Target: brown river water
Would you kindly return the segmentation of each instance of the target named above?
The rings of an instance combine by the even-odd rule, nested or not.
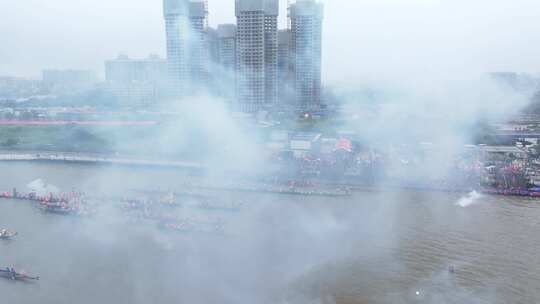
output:
[[[0,280],[1,303],[238,303],[503,303],[540,303],[540,201],[525,198],[440,193],[391,191],[387,192],[356,192],[350,197],[310,197],[247,193],[209,193],[222,201],[244,201],[241,211],[209,211],[180,208],[174,212],[182,216],[225,221],[225,235],[163,231],[150,223],[133,223],[126,220],[115,203],[106,203],[93,218],[81,219],[43,213],[28,202],[0,200],[0,227],[20,232],[14,241],[0,241],[0,267],[11,266],[42,278],[39,282],[13,282],[6,279]],[[104,192],[126,188],[176,187],[186,180],[202,179],[173,170],[21,162],[17,163],[0,163],[0,190],[4,191],[16,187],[24,192],[26,184],[39,178],[66,191],[83,188]]]

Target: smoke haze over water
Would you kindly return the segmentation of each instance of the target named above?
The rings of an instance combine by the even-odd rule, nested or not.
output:
[[[80,220],[41,214],[25,203],[2,201],[0,221],[21,234],[15,242],[0,244],[2,261],[42,276],[40,284],[20,285],[0,283],[0,287],[10,301],[27,302],[39,297],[44,303],[92,303],[96,301],[109,304],[128,300],[132,303],[165,303],[178,300],[199,303],[218,301],[225,303],[396,303],[502,303],[509,299],[530,299],[540,295],[531,290],[519,292],[519,284],[540,280],[532,271],[517,271],[512,268],[524,262],[534,270],[534,259],[524,258],[535,252],[534,230],[526,229],[538,212],[536,207],[527,207],[519,200],[505,203],[495,198],[487,198],[491,203],[468,209],[456,208],[455,201],[460,197],[426,193],[389,192],[355,194],[351,199],[333,198],[309,198],[253,194],[234,194],[229,197],[248,202],[242,213],[218,214],[228,222],[227,237],[163,233],[151,226],[125,223],[114,204],[101,211],[100,216],[92,219]],[[189,178],[182,173],[168,170],[158,170],[39,164],[5,164],[0,167],[7,174],[17,172],[10,181],[2,181],[0,187],[24,186],[28,180],[40,176],[64,190],[74,187],[108,190],[149,186],[159,183],[161,187],[172,187]],[[514,278],[509,292],[493,275]],[[524,245],[519,252],[506,252],[509,244]],[[488,255],[481,249],[487,244],[479,238],[487,238],[491,250]],[[457,267],[454,275],[448,273],[449,264]],[[515,237],[514,230],[526,231],[524,236]],[[526,219],[515,222],[518,217]]]

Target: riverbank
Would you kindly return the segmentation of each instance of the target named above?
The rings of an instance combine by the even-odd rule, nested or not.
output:
[[[9,162],[19,161],[28,162],[36,161],[45,162],[56,162],[71,163],[115,165],[138,166],[161,167],[166,167],[184,169],[191,169],[200,170],[205,168],[201,163],[184,161],[160,160],[154,160],[128,157],[124,157],[101,154],[79,153],[63,152],[4,152],[0,151],[0,161]]]
[[[188,183],[183,186],[192,189],[197,189],[201,191],[247,192],[260,193],[271,193],[283,195],[316,196],[326,196],[331,197],[351,195],[351,191],[366,192],[402,191],[454,193],[468,193],[474,191],[485,194],[504,196],[514,196],[534,198],[540,198],[540,192],[521,189],[503,189],[480,187],[461,188],[421,185],[406,185],[390,182],[373,185],[348,181],[339,183],[318,180],[317,186],[307,187],[293,187],[263,182],[233,182],[209,184],[205,183],[198,184]],[[207,169],[204,164],[195,162],[168,160],[156,160],[100,154],[61,152],[36,152],[28,151],[22,152],[0,151],[0,162],[38,162],[67,163],[97,165],[111,165],[133,167],[165,168],[200,171]]]
[[[526,197],[536,199],[540,199],[540,192],[521,189],[504,189],[480,187],[476,188],[445,188],[439,187],[417,186],[390,185],[370,186],[360,186],[348,186],[350,190],[354,191],[365,192],[401,191],[424,192],[455,193],[460,194],[475,192],[488,195],[503,196]]]

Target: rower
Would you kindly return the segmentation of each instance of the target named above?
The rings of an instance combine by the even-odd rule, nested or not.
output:
[[[17,274],[14,268],[12,267],[8,267],[6,268],[9,275],[10,275],[12,280],[15,280],[16,278],[16,274]]]

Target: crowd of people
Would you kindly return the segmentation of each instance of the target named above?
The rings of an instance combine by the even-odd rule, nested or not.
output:
[[[540,159],[524,149],[518,149],[512,146],[496,147],[473,146],[449,151],[431,144],[416,145],[389,145],[382,147],[356,147],[351,151],[335,151],[327,154],[315,153],[282,159],[283,167],[288,168],[286,179],[295,180],[289,184],[293,186],[308,187],[319,184],[326,184],[368,187],[396,187],[432,190],[455,191],[468,191],[477,190],[499,194],[526,193],[531,196],[536,194],[534,190],[540,183]]]

